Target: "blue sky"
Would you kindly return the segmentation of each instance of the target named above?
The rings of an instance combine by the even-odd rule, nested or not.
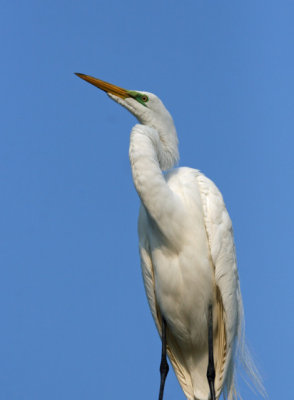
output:
[[[1,52],[1,124],[0,145],[1,205],[0,244],[1,263],[0,278],[0,398],[6,400],[155,399],[158,393],[160,344],[146,301],[140,272],[136,228],[139,202],[132,183],[128,157],[129,132],[135,121],[133,116],[113,102],[103,93],[74,76],[75,71],[93,75],[126,88],[151,91],[160,97],[174,117],[180,141],[180,165],[198,168],[215,181],[222,192],[233,221],[242,291],[245,305],[247,339],[264,379],[270,399],[287,398],[292,391],[293,365],[291,355],[293,331],[292,257],[293,241],[293,179],[294,5],[292,1],[185,1],[181,3],[173,1],[35,1],[2,1],[0,14]],[[185,400],[175,377],[169,373],[165,399]],[[257,399],[241,382],[240,386],[246,400]]]

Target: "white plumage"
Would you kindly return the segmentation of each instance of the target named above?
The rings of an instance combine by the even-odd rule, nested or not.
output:
[[[128,91],[88,76],[77,74],[82,78],[107,92],[110,97],[125,107],[135,115],[140,123],[134,126],[131,133],[129,153],[134,184],[141,201],[139,220],[139,241],[142,270],[147,297],[153,317],[160,335],[163,316],[167,327],[167,352],[181,386],[188,400],[210,400],[210,391],[206,376],[208,361],[208,307],[212,303],[214,331],[213,335],[214,363],[216,372],[215,383],[216,399],[223,392],[226,398],[233,399],[236,394],[234,379],[234,361],[236,340],[241,337],[241,328],[243,313],[231,221],[221,194],[213,182],[197,170],[189,168],[171,169],[178,160],[178,142],[175,128],[172,118],[162,103],[155,95],[145,92]]]
[[[165,316],[168,328],[167,339],[169,357],[184,392],[189,400],[204,400],[210,397],[206,375],[208,359],[207,323],[208,305],[213,303],[214,327],[214,340],[216,375],[216,396],[219,397],[224,383],[231,398],[234,392],[232,361],[234,344],[239,324],[238,309],[241,305],[231,223],[220,192],[212,182],[198,171],[188,168],[179,168],[168,173],[165,177],[166,193],[162,194],[153,186],[154,182],[146,177],[152,187],[148,188],[146,181],[136,168],[150,172],[153,168],[140,158],[136,164],[136,154],[141,154],[136,149],[136,145],[142,149],[142,143],[139,138],[141,127],[136,125],[131,136],[130,155],[135,185],[142,200],[139,219],[139,233],[142,270],[146,292],[154,320],[160,333],[161,313]],[[157,205],[156,210],[149,211],[144,202],[144,193],[141,189],[142,184],[151,202]],[[156,164],[156,160],[150,156],[149,162]]]

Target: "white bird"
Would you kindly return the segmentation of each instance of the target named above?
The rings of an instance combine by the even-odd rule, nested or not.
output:
[[[222,392],[227,399],[236,398],[235,375],[235,356],[237,340],[242,341],[242,330],[243,310],[237,269],[231,220],[226,209],[221,193],[212,181],[196,169],[186,168],[172,169],[179,159],[177,133],[171,116],[159,98],[151,93],[139,91],[129,91],[87,75],[76,73],[79,77],[108,93],[110,97],[130,111],[141,123],[134,126],[131,132],[129,154],[134,184],[141,201],[138,228],[142,271],[146,293],[153,317],[162,341],[161,381],[159,399],[162,399],[165,379],[168,371],[165,353],[166,351],[181,386],[188,400],[199,400],[218,399]]]

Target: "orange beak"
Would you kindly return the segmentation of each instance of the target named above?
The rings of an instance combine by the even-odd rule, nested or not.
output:
[[[79,73],[75,73],[77,76],[91,84],[100,89],[108,93],[110,93],[121,98],[125,98],[130,97],[130,96],[127,90],[112,84],[93,77],[91,76]]]

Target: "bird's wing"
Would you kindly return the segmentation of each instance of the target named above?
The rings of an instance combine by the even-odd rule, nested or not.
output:
[[[146,229],[144,229],[144,219],[140,214],[139,223],[139,238],[140,242],[139,244],[143,279],[147,297],[151,312],[160,336],[162,331],[161,326],[161,314],[156,300],[155,291],[155,284],[153,268],[149,247],[149,242],[146,233]],[[192,400],[194,399],[192,383],[188,372],[181,361],[181,356],[180,351],[168,330],[167,331],[167,351],[168,355],[180,384],[188,400]],[[142,215],[142,208],[141,213]]]
[[[199,174],[197,178],[199,188],[201,193],[205,223],[211,253],[211,257],[215,268],[215,278],[217,289],[218,317],[218,357],[216,387],[217,394],[219,394],[224,384],[229,398],[233,396],[234,384],[232,364],[236,337],[239,333],[242,315],[242,303],[236,261],[235,250],[231,220],[226,209],[221,193],[213,182],[204,175]]]

